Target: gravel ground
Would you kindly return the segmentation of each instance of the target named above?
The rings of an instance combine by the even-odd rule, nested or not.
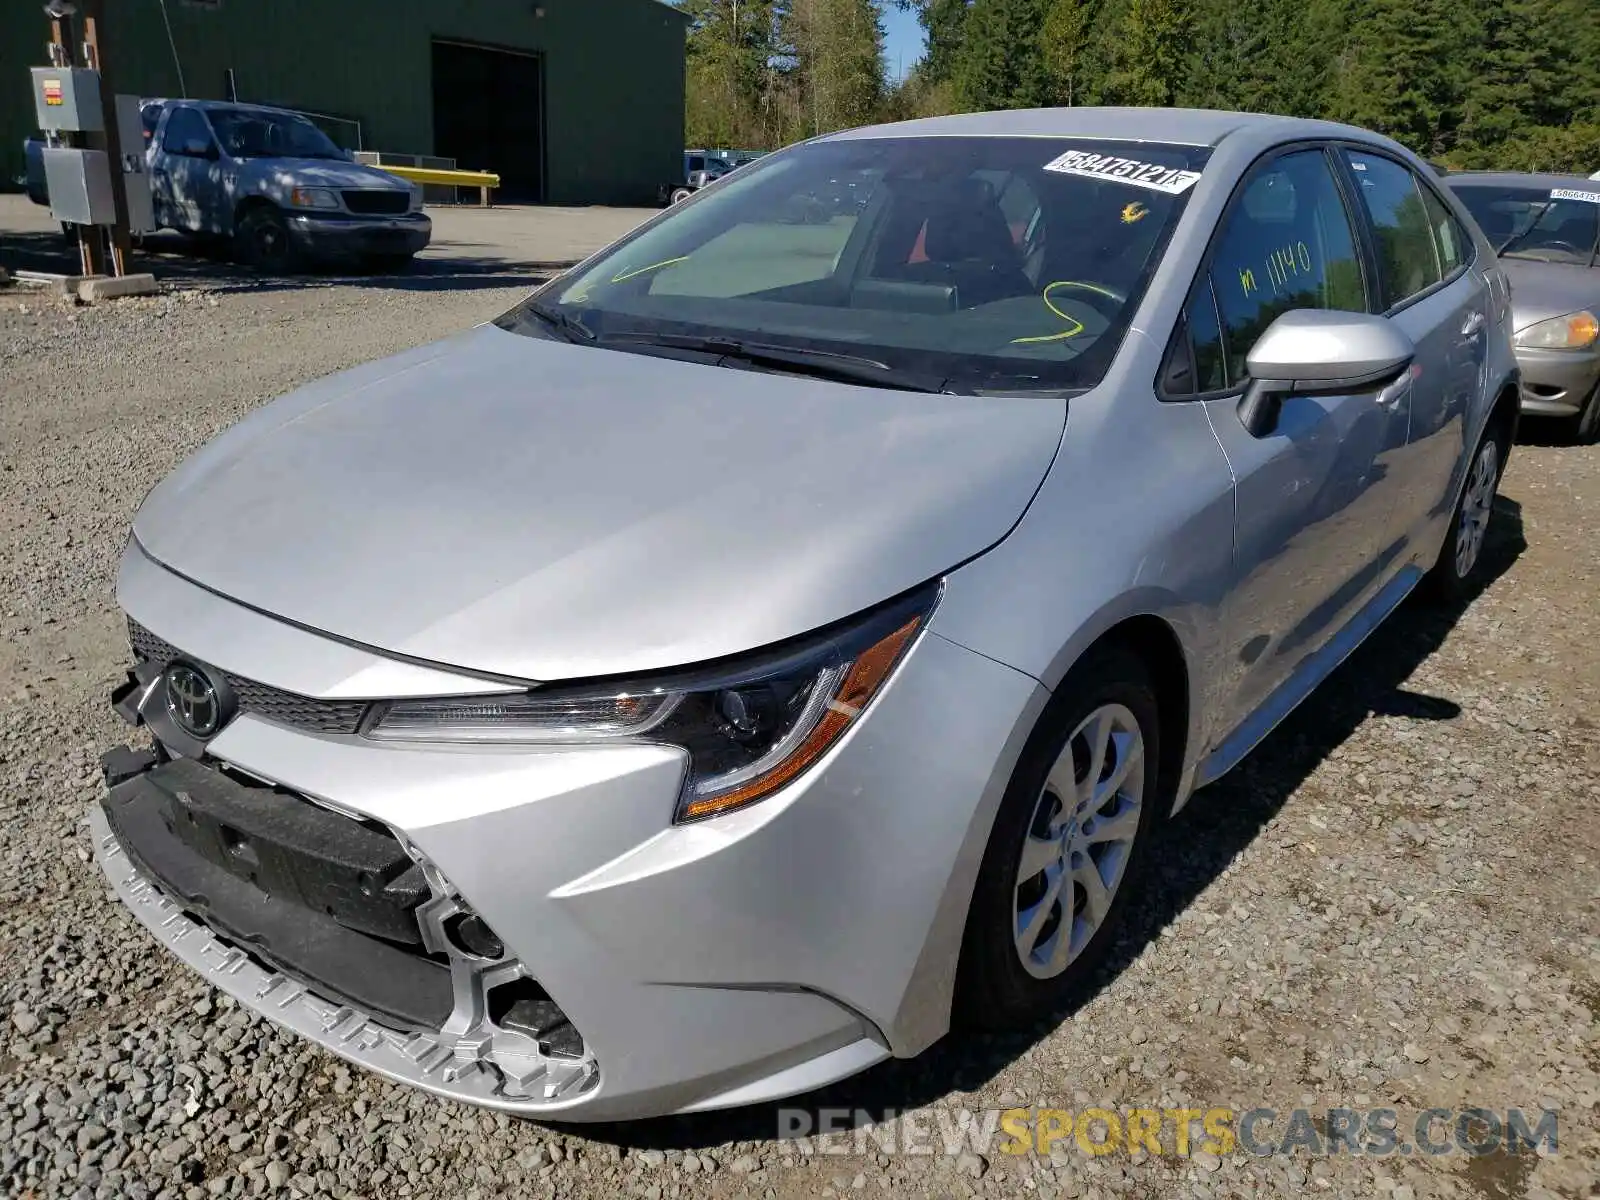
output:
[[[143,494],[185,454],[256,405],[314,377],[460,329],[497,313],[525,289],[526,275],[486,270],[464,286],[328,278],[306,288],[222,283],[92,308],[62,308],[28,293],[0,292],[0,1047],[0,1193],[34,1197],[387,1196],[768,1196],[865,1195],[1563,1197],[1596,1195],[1600,1098],[1600,736],[1597,731],[1600,451],[1527,443],[1514,455],[1491,537],[1492,584],[1461,612],[1407,606],[1233,776],[1203,792],[1163,834],[1159,885],[1091,995],[1057,1025],[1012,1038],[952,1037],[915,1062],[890,1064],[805,1103],[935,1111],[1023,1106],[1553,1108],[1560,1120],[1557,1154],[1437,1158],[1055,1155],[821,1155],[778,1137],[774,1108],[609,1129],[550,1129],[443,1102],[369,1077],[246,1014],[169,958],[105,892],[80,817],[99,791],[97,755],[126,735],[104,700],[127,658],[111,584],[130,516]]]

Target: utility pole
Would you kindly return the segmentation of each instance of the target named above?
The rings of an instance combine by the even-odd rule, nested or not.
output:
[[[111,234],[110,274],[121,277],[127,273],[127,261],[131,251],[130,221],[123,153],[142,153],[143,147],[138,145],[125,151],[121,143],[114,82],[108,66],[104,34],[104,18],[105,0],[82,0],[85,27],[84,38],[85,65],[98,72],[104,130],[100,135],[90,135],[90,146],[106,153],[109,165],[115,222]]]
[[[69,9],[69,15],[51,18],[51,64],[65,69],[77,65],[77,41]],[[98,227],[87,225],[76,225],[80,257],[80,273],[86,275],[105,274],[105,242]],[[68,145],[77,145],[85,141],[86,134],[65,134],[64,138]]]

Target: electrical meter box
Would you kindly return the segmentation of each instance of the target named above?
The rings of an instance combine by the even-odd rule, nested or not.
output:
[[[81,68],[34,67],[31,73],[37,120],[40,129],[47,132],[101,132],[104,128],[98,72]]]
[[[147,170],[146,146],[141,115],[141,102],[137,96],[117,95],[115,99],[118,132],[127,201],[130,233],[141,234],[155,231],[150,180]]]
[[[44,147],[42,155],[51,213],[56,220],[75,224],[110,225],[116,222],[108,157],[103,151],[50,147]]]

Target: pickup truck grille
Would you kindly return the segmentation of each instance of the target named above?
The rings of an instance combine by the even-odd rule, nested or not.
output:
[[[409,211],[411,200],[410,192],[391,189],[379,190],[346,190],[341,193],[349,212],[362,215],[402,215]]]

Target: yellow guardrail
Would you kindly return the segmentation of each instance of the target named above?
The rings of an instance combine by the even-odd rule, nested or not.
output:
[[[500,185],[500,176],[492,172],[382,164],[377,168],[414,183],[480,188],[482,206],[490,206],[490,191]]]

